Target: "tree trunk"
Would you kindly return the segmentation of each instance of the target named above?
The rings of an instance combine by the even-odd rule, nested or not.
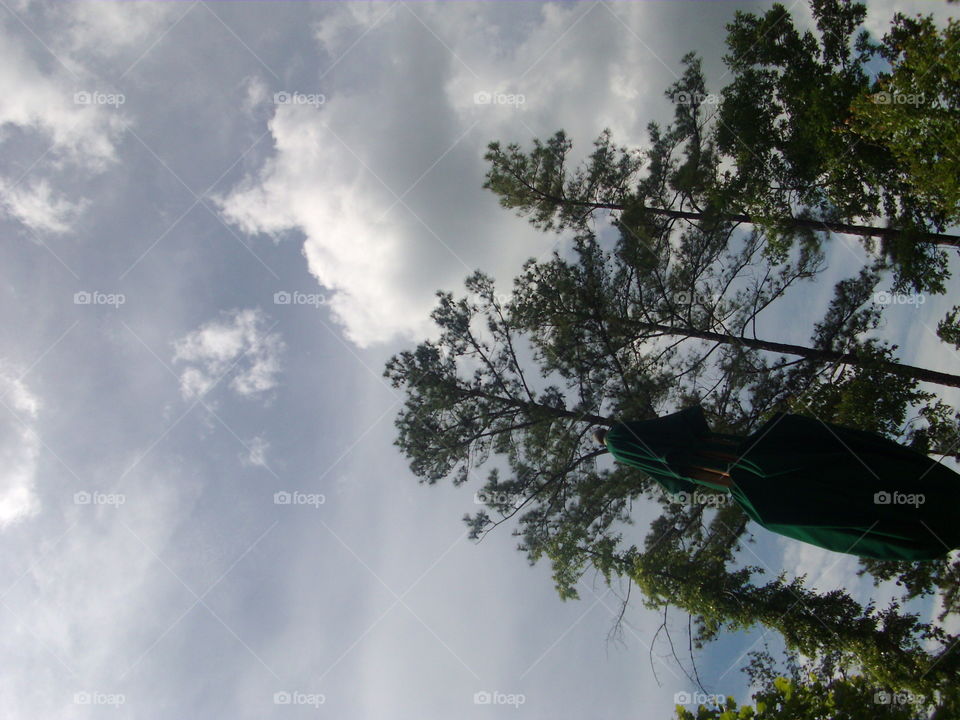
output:
[[[775,342],[687,328],[679,328],[658,324],[637,322],[638,326],[644,329],[672,335],[680,335],[717,342],[739,344],[751,348],[798,356],[821,362],[837,362],[850,365],[861,366],[865,364],[855,354],[828,350],[820,350],[803,346]],[[960,387],[960,376],[889,361],[878,361],[874,365],[884,371],[903,377],[912,378],[922,381],[955,387]]]
[[[898,238],[904,231],[893,228],[886,228],[799,218],[780,218],[781,222],[790,227],[807,229],[868,237]],[[916,234],[915,239],[920,242],[956,247],[960,247],[960,237],[948,234],[927,232]],[[625,210],[631,206],[615,203],[596,203],[588,201],[574,200],[543,195],[544,198],[562,204],[592,207],[599,209]],[[676,219],[698,220],[704,218],[702,213],[655,208],[643,206],[642,211],[657,215],[662,215]],[[721,220],[754,224],[757,220],[748,214],[722,213],[717,216]]]

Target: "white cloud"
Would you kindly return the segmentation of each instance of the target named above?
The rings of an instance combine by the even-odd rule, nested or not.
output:
[[[803,542],[786,538],[777,540],[784,549],[783,556],[783,567],[792,575],[798,576],[806,574],[806,587],[821,592],[844,589],[857,597],[866,593],[869,582],[862,578],[856,578],[856,571],[859,566],[857,558],[852,555],[834,552]]]
[[[576,140],[573,163],[590,153],[592,140],[609,125],[622,143],[636,143],[649,117],[640,118],[651,79],[633,70],[650,57],[618,19],[599,6],[578,22],[585,8],[544,6],[535,28],[514,47],[502,36],[512,29],[491,23],[487,13],[464,7],[396,7],[353,47],[340,65],[348,78],[361,67],[373,81],[338,89],[335,71],[325,78],[326,102],[319,110],[308,106],[279,106],[268,125],[277,149],[263,167],[217,200],[226,220],[250,234],[263,233],[276,239],[294,229],[306,235],[303,252],[311,272],[330,293],[328,307],[349,340],[362,347],[404,336],[412,338],[430,336],[436,331],[429,318],[438,288],[462,291],[463,277],[480,266],[505,285],[528,256],[538,254],[555,242],[496,205],[495,197],[481,188],[486,167],[482,157],[487,141],[549,136],[562,127]],[[330,53],[343,50],[344,41],[373,26],[379,16],[369,8],[359,15],[352,9],[333,12],[318,25],[317,39]],[[523,107],[474,103],[474,94],[481,91],[526,94]],[[637,27],[644,10],[619,9],[619,15]],[[515,242],[499,240],[508,232]]]
[[[165,4],[130,5],[112,2],[88,2],[80,4],[69,3],[40,8],[44,15],[22,19],[44,37],[45,50],[36,53],[37,42],[18,22],[10,20],[0,28],[0,145],[6,151],[14,130],[32,140],[35,136],[46,150],[22,161],[26,176],[0,177],[0,211],[39,233],[65,233],[74,217],[87,207],[83,200],[64,197],[57,186],[77,172],[100,174],[117,160],[116,148],[127,121],[122,114],[122,102],[115,99],[123,94],[99,80],[100,73],[90,73],[86,61],[129,53],[131,65],[158,38],[177,10]],[[120,74],[114,66],[109,76],[114,77]],[[28,11],[26,2],[19,9]]]
[[[5,661],[17,656],[19,672],[8,674],[0,704],[0,715],[9,718],[46,717],[94,717],[73,701],[75,692],[126,693],[126,703],[143,702],[151,687],[139,682],[138,673],[159,655],[189,620],[176,621],[196,600],[172,573],[185,573],[184,558],[196,559],[196,547],[183,547],[184,525],[199,489],[170,476],[161,476],[147,469],[126,479],[119,489],[126,501],[121,505],[74,504],[70,499],[75,487],[69,489],[62,518],[51,512],[51,526],[30,528],[22,547],[4,557],[6,565],[17,569],[14,582],[4,583],[5,600],[14,621],[0,642]]]
[[[26,176],[0,178],[0,206],[4,213],[36,231],[62,233],[68,229],[68,220],[85,206],[83,201],[62,197],[43,175],[47,173],[64,176],[64,165],[70,165],[69,172],[101,173],[116,160],[116,144],[124,125],[116,105],[78,102],[77,93],[102,92],[92,81],[85,88],[78,76],[63,72],[59,64],[54,63],[51,70],[43,70],[24,48],[22,39],[0,29],[0,126],[4,130],[0,137],[0,147],[9,151],[14,130],[31,139],[38,136],[47,150],[37,157],[24,160]]]
[[[269,89],[263,79],[257,76],[249,76],[244,79],[242,83],[245,93],[243,103],[243,107],[246,112],[251,112],[258,106],[267,101],[269,94]]]
[[[0,529],[36,514],[39,510],[39,501],[35,491],[37,464],[41,443],[35,425],[39,404],[37,399],[10,368],[2,367],[0,371],[0,400],[3,406],[0,410],[3,418],[0,422],[0,469],[0,515]]]
[[[314,34],[319,43],[332,55],[339,56],[367,30],[382,18],[387,19],[393,15],[386,3],[339,3],[332,6],[329,12],[314,25]]]
[[[96,1],[79,4],[70,3],[55,6],[54,14],[64,29],[58,39],[59,47],[72,53],[89,53],[106,57],[112,57],[133,49],[137,57],[148,49],[175,17],[184,13],[182,8],[162,3],[132,4],[102,1]]]
[[[310,271],[324,287],[334,290],[329,305],[334,316],[347,327],[347,335],[361,347],[411,326],[426,332],[423,304],[415,304],[404,286],[404,272],[411,262],[404,252],[404,237],[398,237],[396,222],[382,216],[391,195],[371,186],[378,184],[372,177],[360,181],[356,158],[319,125],[316,109],[307,106],[280,106],[269,125],[277,147],[276,156],[267,162],[256,181],[243,184],[228,197],[219,199],[226,219],[249,233],[263,232],[275,236],[298,227],[309,236],[304,248]]]
[[[69,230],[69,221],[85,209],[88,203],[82,200],[73,203],[62,196],[54,197],[48,181],[44,179],[17,185],[0,177],[0,206],[7,215],[36,231],[47,233],[62,234]]]
[[[186,400],[204,395],[223,377],[231,375],[230,387],[241,396],[253,396],[261,394],[275,387],[280,369],[280,358],[285,346],[279,334],[272,334],[263,328],[267,321],[266,315],[259,308],[234,311],[225,315],[225,319],[210,321],[175,342],[174,361],[188,364],[180,376],[181,393]]]
[[[241,461],[247,465],[262,467],[267,469],[266,455],[270,445],[262,436],[254,436],[252,440],[246,446],[247,452],[241,456]]]
[[[79,80],[63,73],[44,72],[25,50],[21,39],[4,32],[0,62],[0,124],[16,126],[23,130],[40,133],[50,141],[52,154],[91,171],[102,171],[107,164],[115,160],[115,141],[123,126],[119,113],[110,105],[81,104],[75,101],[75,93],[101,91],[94,87],[77,87]]]

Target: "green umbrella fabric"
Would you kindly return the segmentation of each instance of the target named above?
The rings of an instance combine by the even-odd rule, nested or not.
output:
[[[712,467],[730,473],[731,488],[684,476],[679,468],[691,465],[705,466],[701,451],[718,448],[717,437],[726,437],[711,432],[700,405],[652,420],[619,423],[609,429],[604,442],[615,459],[642,469],[671,493],[692,492],[700,485],[728,491],[753,521],[774,532],[830,550],[876,559],[919,560],[939,558],[960,545],[960,475],[923,454],[874,433],[780,412],[747,437],[740,437],[730,449],[736,460]]]

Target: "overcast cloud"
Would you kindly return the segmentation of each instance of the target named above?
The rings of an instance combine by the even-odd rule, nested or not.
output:
[[[393,3],[45,2],[18,0],[0,8],[0,219],[6,235],[0,302],[0,530],[2,534],[0,715],[6,718],[295,718],[670,717],[675,692],[694,689],[661,637],[649,651],[662,617],[631,602],[621,644],[607,642],[624,592],[588,575],[581,584],[581,602],[559,601],[547,566],[528,567],[507,529],[474,546],[460,518],[475,511],[472,488],[419,486],[393,443],[393,420],[404,399],[380,375],[389,356],[437,333],[429,318],[438,288],[462,293],[464,277],[481,268],[506,292],[525,258],[546,256],[565,240],[537,232],[482,189],[488,141],[529,143],[566,129],[576,163],[606,126],[619,144],[643,146],[647,122],[671,118],[663,89],[677,78],[683,53],[697,48],[714,87],[723,85],[723,26],[736,12],[764,6],[735,2]],[[847,587],[866,599],[873,591],[851,579],[855,561],[758,532],[745,561],[801,573],[822,588]],[[949,371],[958,358],[941,355],[931,331],[956,296],[892,312],[884,333],[902,344],[904,361]],[[756,632],[722,640],[696,656],[701,678],[710,692],[743,693],[739,657],[762,637]],[[922,2],[870,3],[872,27],[883,29],[894,10],[948,13]],[[831,278],[856,271],[858,244],[835,242]],[[641,538],[655,509],[637,506],[635,536]],[[473,700],[487,691],[517,702],[487,706]],[[677,612],[669,624],[683,647],[686,618]],[[811,306],[828,301],[829,286],[808,293]]]

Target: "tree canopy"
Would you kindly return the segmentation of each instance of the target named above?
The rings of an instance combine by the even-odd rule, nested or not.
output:
[[[728,38],[734,75],[712,126],[704,116],[704,82],[698,59],[688,54],[684,74],[667,92],[675,107],[674,123],[664,129],[650,123],[650,148],[643,153],[618,146],[605,130],[580,168],[567,167],[572,143],[561,130],[526,153],[518,144],[489,144],[486,186],[538,228],[570,237],[570,248],[525,263],[506,302],[481,270],[467,277],[463,298],[441,290],[433,313],[440,337],[392,356],[383,374],[406,393],[396,442],[421,482],[476,483],[485,508],[464,518],[475,540],[511,519],[528,562],[549,561],[560,598],[576,599],[578,581],[593,568],[609,583],[622,577],[640,589],[649,608],[678,607],[692,615],[692,645],[699,648],[722,633],[762,625],[778,631],[792,650],[859,669],[867,682],[927,696],[956,697],[960,665],[955,636],[892,603],[884,609],[859,603],[843,590],[817,594],[798,578],[756,564],[753,532],[743,510],[706,490],[691,498],[671,497],[639,470],[602,461],[590,432],[626,419],[648,419],[697,402],[716,431],[747,434],[777,411],[789,411],[879,433],[924,452],[960,457],[960,414],[919,382],[958,386],[958,376],[900,362],[896,346],[874,337],[883,309],[874,300],[892,269],[896,285],[942,292],[946,213],[935,196],[902,179],[910,169],[892,145],[868,144],[851,136],[851,102],[874,91],[863,66],[880,49],[861,33],[852,49],[851,35],[863,19],[863,6],[834,0],[812,1],[821,37],[797,32],[780,4],[761,17],[738,13]],[[822,316],[793,312],[789,339],[768,318],[800,288],[816,282],[824,266],[824,236],[832,231],[882,240],[883,248],[858,273],[835,284],[831,303]],[[960,566],[946,560],[926,563],[861,562],[862,572],[903,584],[906,599],[943,591],[946,614],[960,611]],[[795,698],[866,691],[854,681],[848,686],[773,686],[767,706],[789,708]],[[658,508],[641,547],[623,539],[641,496]],[[888,248],[907,239],[922,249],[908,262]],[[611,214],[614,237],[596,232],[594,215]],[[956,314],[940,323],[943,342],[956,341]],[[745,153],[739,127],[754,134],[758,154]]]

